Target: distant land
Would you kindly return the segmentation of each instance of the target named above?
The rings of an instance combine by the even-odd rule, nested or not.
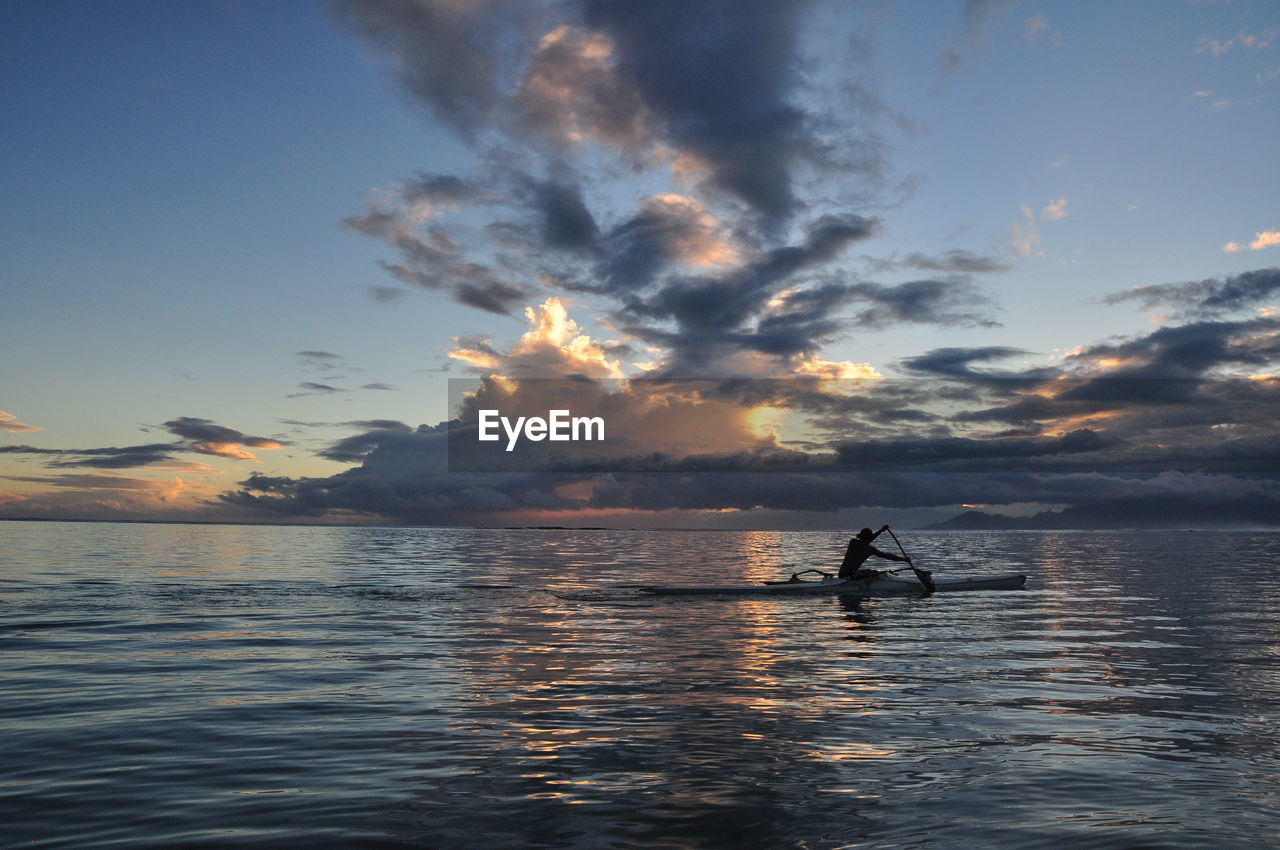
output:
[[[1069,507],[1061,511],[1042,511],[1031,516],[1019,517],[976,511],[968,511],[939,523],[923,526],[923,530],[1023,530],[1218,529],[1280,528],[1280,504],[1269,498],[1235,500],[1210,504],[1172,503],[1160,500],[1133,502],[1106,503]]]

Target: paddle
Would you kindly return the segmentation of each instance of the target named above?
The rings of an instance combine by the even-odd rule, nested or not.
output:
[[[928,593],[932,593],[936,591],[936,586],[931,577],[930,572],[916,568],[900,542],[892,530],[887,525],[881,530],[886,530],[890,533],[905,559],[915,575]]]

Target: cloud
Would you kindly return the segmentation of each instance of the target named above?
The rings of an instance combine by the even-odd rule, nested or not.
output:
[[[1018,256],[1030,256],[1040,243],[1040,237],[1038,232],[1034,213],[1028,205],[1024,204],[1020,207],[1023,219],[1010,222],[1010,239],[1012,253]]]
[[[343,439],[320,451],[318,455],[326,459],[341,462],[356,462],[364,460],[369,454],[380,446],[404,445],[403,441],[414,432],[409,426],[398,422],[386,423],[370,423],[373,427],[357,435]]]
[[[744,204],[767,227],[778,229],[806,206],[797,191],[797,173],[809,167],[867,175],[882,156],[879,138],[871,128],[852,129],[862,118],[887,111],[863,85],[852,83],[839,90],[852,100],[835,109],[811,108],[813,85],[802,73],[797,41],[812,4],[806,0],[737,3],[731,13],[714,0],[620,4],[589,0],[555,4],[491,2],[465,5],[438,0],[411,3],[388,0],[348,0],[337,4],[342,20],[388,55],[407,89],[470,142],[488,136],[549,161],[580,153],[586,144],[619,156],[634,167],[667,167],[707,191]]]
[[[334,5],[341,21],[381,47],[404,85],[423,103],[467,138],[474,138],[489,126],[503,100],[502,84],[528,51],[530,17],[540,11],[529,4],[512,0],[481,0],[475,3],[459,3],[446,0],[338,0]]]
[[[923,270],[959,274],[976,274],[1009,271],[1012,267],[1004,261],[991,257],[979,255],[967,250],[952,250],[938,257],[931,257],[918,252],[910,254],[904,262],[906,266]]]
[[[583,18],[590,27],[608,35],[616,46],[618,71],[632,83],[670,144],[696,158],[706,170],[709,184],[738,198],[769,220],[787,219],[799,209],[789,168],[811,144],[807,115],[790,96],[798,81],[794,59],[797,33],[806,2],[761,2],[736,4],[731,15],[719,3],[670,1],[638,4],[586,3]]]
[[[1263,49],[1269,47],[1276,36],[1280,34],[1280,28],[1272,28],[1259,35],[1251,34],[1247,29],[1243,29],[1235,36],[1227,40],[1223,41],[1206,36],[1201,38],[1195,50],[1195,54],[1210,53],[1215,58],[1235,49]]]
[[[608,233],[603,244],[608,257],[599,264],[600,286],[607,291],[620,294],[640,290],[654,281],[658,273],[676,263],[697,269],[730,264],[739,258],[739,252],[728,229],[696,199],[671,193],[644,198],[637,213]]]
[[[1029,43],[1035,44],[1039,40],[1039,35],[1049,27],[1047,17],[1044,13],[1040,13],[1035,16],[1027,19],[1024,23],[1024,32],[1026,39]]]
[[[953,280],[922,280],[887,286],[871,283],[853,285],[850,290],[857,298],[870,302],[869,306],[857,312],[855,322],[860,326],[879,327],[903,323],[932,324],[946,326],[992,327],[1000,324],[988,316],[994,304],[965,279]]]
[[[1247,246],[1248,250],[1255,251],[1264,249],[1269,247],[1280,246],[1280,231],[1261,231],[1256,234],[1256,238]],[[1240,252],[1246,248],[1235,241],[1226,243],[1222,249],[1227,252]]]
[[[1069,214],[1067,208],[1068,203],[1067,198],[1063,196],[1052,202],[1043,208],[1041,212],[1041,217],[1047,221],[1054,221],[1066,218]]]
[[[344,19],[395,61],[410,91],[469,140],[477,152],[474,169],[454,175],[429,171],[377,195],[341,224],[347,230],[386,242],[398,255],[382,267],[401,284],[446,293],[457,302],[496,314],[518,315],[517,307],[568,293],[605,301],[591,306],[625,337],[608,351],[637,344],[651,350],[642,367],[661,371],[781,371],[820,360],[816,350],[849,326],[878,327],[890,322],[980,323],[979,313],[947,301],[955,290],[977,296],[964,280],[918,282],[891,289],[819,277],[849,244],[870,237],[879,222],[841,208],[841,197],[865,205],[885,182],[885,149],[874,123],[896,119],[858,72],[866,56],[846,54],[843,81],[822,89],[799,51],[799,31],[810,23],[811,2],[735,3],[732,14],[712,0],[617,5],[587,0],[544,6],[504,25],[484,19],[506,8],[499,3],[463,9],[428,1],[412,13],[391,2],[340,3]],[[485,66],[486,81],[442,95],[437,86],[452,50],[429,25],[471,45],[503,43],[501,68]],[[999,262],[958,250],[937,259],[914,255],[911,263],[952,274],[999,270]],[[468,337],[455,346],[455,359],[483,369],[497,361],[487,341]]]
[[[663,369],[675,375],[734,374],[741,370],[754,371],[748,361],[753,355],[770,354],[788,357],[797,351],[811,351],[833,327],[825,315],[806,327],[817,335],[805,340],[793,335],[789,342],[778,337],[782,324],[766,320],[776,310],[769,305],[799,300],[777,301],[785,290],[802,288],[809,275],[838,258],[847,246],[871,236],[878,224],[875,220],[851,215],[822,217],[807,225],[803,242],[758,253],[749,260],[717,274],[669,277],[651,292],[628,293],[615,317],[627,333],[670,351]],[[846,296],[830,286],[821,297],[832,306]],[[805,326],[791,322],[792,334],[806,334]]]
[[[966,0],[960,25],[952,31],[948,38],[947,45],[938,58],[938,65],[944,77],[954,74],[964,63],[970,55],[980,50],[987,23],[991,20],[1009,10],[1009,4],[1004,0]],[[1028,38],[1032,32],[1028,21]]]
[[[591,141],[625,152],[638,160],[646,158],[654,143],[653,119],[635,86],[619,74],[614,40],[605,33],[588,31],[575,26],[563,25],[541,37],[513,98],[513,105],[522,124],[556,147],[563,149]]]
[[[1272,297],[1280,290],[1280,268],[1266,268],[1223,277],[1194,281],[1133,287],[1129,290],[1106,296],[1101,301],[1106,304],[1116,304],[1131,301],[1138,301],[1142,310],[1173,309],[1181,316],[1213,317],[1251,308]]]
[[[597,224],[582,198],[579,187],[566,182],[549,180],[532,185],[533,204],[541,217],[541,238],[546,246],[557,249],[583,249],[594,245],[598,234]]]
[[[635,379],[629,381],[485,379],[464,397],[456,420],[431,427],[376,422],[324,450],[324,457],[360,465],[338,475],[316,480],[253,475],[223,501],[274,516],[374,516],[402,522],[511,522],[532,512],[583,517],[598,512],[630,512],[635,523],[662,511],[705,512],[767,510],[832,512],[841,508],[947,506],[976,501],[993,505],[1034,502],[1089,507],[1163,499],[1216,511],[1258,492],[1280,493],[1279,380],[1236,378],[1221,369],[1280,363],[1280,319],[1242,322],[1200,322],[1082,348],[1053,369],[978,367],[1026,354],[1008,347],[939,348],[905,362],[915,380],[855,379],[841,364],[814,364],[811,377],[787,381]],[[475,411],[484,406],[522,415],[560,406],[604,416],[617,443],[559,459],[532,454],[493,473],[455,468],[448,441],[474,433]],[[559,315],[534,316],[529,335],[506,352],[486,347],[501,367],[546,356],[542,343],[561,348],[579,335]],[[760,429],[759,413],[788,413],[809,415],[814,437],[802,450],[781,446],[776,432]],[[827,377],[850,378],[838,387],[826,386]]]
[[[1029,354],[1024,350],[1002,346],[986,346],[973,348],[946,347],[937,349],[906,359],[903,363],[910,372],[929,376],[980,381],[998,380],[1005,381],[1043,381],[1057,376],[1058,371],[1041,369],[1018,372],[1003,370],[978,370],[973,368],[972,364],[1006,359]]]
[[[823,351],[842,336],[900,327],[991,327],[1000,313],[976,281],[1041,251],[1040,229],[1069,215],[1067,196],[1023,206],[1011,224],[1006,258],[959,250],[852,264],[847,255],[887,226],[868,215],[889,177],[879,126],[910,130],[873,92],[851,15],[813,17],[813,3],[688,0],[631,4],[586,0],[546,3],[351,0],[338,4],[343,18],[389,59],[410,93],[471,145],[472,162],[448,174],[431,169],[378,192],[341,226],[389,246],[385,270],[396,282],[495,314],[525,317],[527,327],[514,341],[470,333],[454,337],[449,359],[476,377],[456,418],[431,426],[369,420],[319,454],[352,467],[322,479],[253,474],[224,502],[273,515],[375,517],[401,522],[496,521],[532,512],[713,511],[754,508],[831,510],[842,506],[1050,500],[1076,505],[1121,493],[1139,498],[1159,490],[1144,474],[1178,470],[1159,486],[1196,486],[1195,469],[1230,476],[1265,447],[1274,398],[1275,329],[1266,316],[1227,320],[1272,290],[1265,272],[1193,285],[1163,284],[1112,298],[1178,309],[1186,324],[1083,346],[1048,366],[1028,365],[1034,354],[1004,346],[940,347],[894,365],[899,377]],[[607,411],[613,445],[569,458],[530,452],[520,473],[450,472],[448,446],[481,402],[542,414],[561,403]],[[970,0],[938,61],[947,76],[975,54],[1005,2]],[[803,27],[838,20],[851,28],[821,42],[852,45],[834,86],[800,47]],[[1031,42],[1047,40],[1048,19],[1036,14],[1020,30]]]
[[[558,297],[550,297],[540,306],[526,308],[525,315],[530,327],[508,353],[501,353],[486,340],[457,338],[447,356],[482,373],[514,377],[553,377],[576,375],[607,379],[623,377],[619,361],[611,357],[610,347],[595,341],[569,315],[563,300]]]
[[[482,194],[480,189],[455,175],[420,172],[415,178],[405,182],[400,188],[400,194],[409,208],[415,212],[415,218],[428,218],[434,215],[442,208],[452,208],[474,199]]]
[[[49,456],[48,466],[56,468],[92,468],[107,469],[172,467],[179,464],[175,459],[175,454],[187,448],[181,443],[76,449],[39,448],[22,445],[0,446],[0,454],[24,454]]]
[[[17,420],[15,416],[4,411],[0,411],[0,431],[12,433],[20,433],[44,430],[42,428],[26,424]]]
[[[1266,365],[1280,350],[1280,319],[1265,317],[1240,321],[1197,321],[1183,325],[1161,328],[1149,334],[1118,342],[1097,344],[1080,350],[1066,358],[1072,362],[1106,366],[1108,378],[1152,377],[1164,379],[1198,377],[1218,367],[1227,366],[1257,367]]]
[[[264,449],[277,449],[283,447],[283,443],[275,439],[245,435],[240,431],[216,424],[206,419],[190,417],[178,417],[164,423],[165,429],[187,441],[184,446],[187,451],[235,459],[255,460],[255,455],[244,447]]]
[[[331,352],[320,350],[304,350],[296,352],[296,356],[306,361],[313,362],[327,367],[343,360],[342,356]]]
[[[7,517],[70,517],[82,519],[155,519],[205,515],[219,494],[214,486],[177,477],[162,481],[106,474],[64,474],[51,476],[8,476],[10,480],[52,489],[36,492],[0,493],[0,502]]]
[[[460,246],[444,228],[432,224],[420,232],[418,223],[412,220],[408,208],[388,201],[367,203],[363,213],[347,217],[340,224],[348,230],[385,241],[400,252],[399,262],[381,264],[390,275],[404,284],[432,291],[441,290],[448,292],[460,303],[499,315],[508,315],[513,305],[527,296],[527,288],[506,280],[488,265],[464,260]]]

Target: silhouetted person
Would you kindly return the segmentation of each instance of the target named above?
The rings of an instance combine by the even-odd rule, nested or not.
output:
[[[838,574],[839,579],[859,579],[873,577],[877,571],[862,569],[862,565],[872,555],[888,560],[911,563],[907,557],[881,551],[871,544],[878,535],[889,527],[885,526],[878,532],[874,532],[869,528],[864,528],[850,541]]]

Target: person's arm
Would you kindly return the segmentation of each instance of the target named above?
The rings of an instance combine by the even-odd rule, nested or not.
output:
[[[881,558],[894,561],[906,562],[909,560],[904,556],[892,553],[884,552],[874,547],[870,547],[871,553]]]

